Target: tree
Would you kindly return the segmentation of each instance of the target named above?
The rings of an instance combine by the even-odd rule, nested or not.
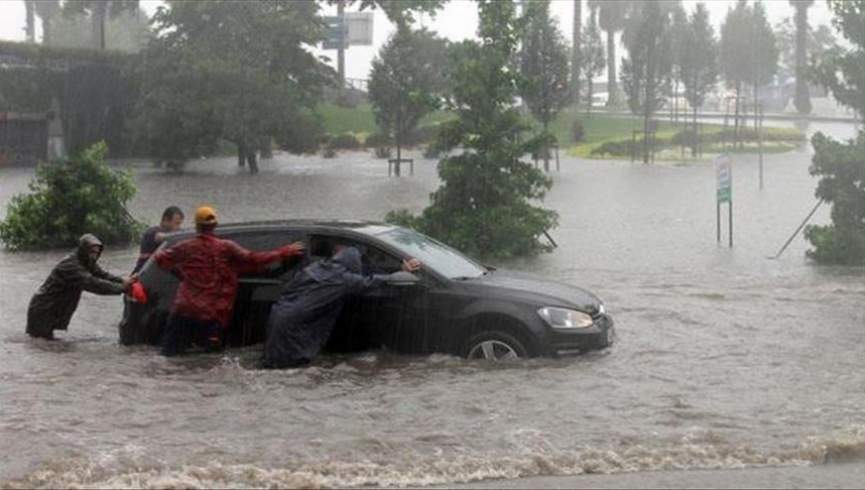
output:
[[[752,28],[752,13],[744,0],[739,0],[734,9],[729,9],[721,28],[720,58],[722,71],[728,87],[733,88],[735,92],[734,134],[737,142],[739,133],[741,104],[741,93],[744,85],[750,78],[752,71],[750,60],[750,55],[753,29]]]
[[[327,0],[332,4],[337,4],[342,3],[345,7],[357,4],[360,11],[379,8],[385,13],[389,20],[399,28],[406,27],[414,23],[414,13],[435,15],[443,6],[449,0]]]
[[[583,49],[583,67],[586,75],[587,91],[587,109],[591,113],[593,99],[594,77],[602,73],[605,66],[604,46],[597,23],[597,9],[592,9],[589,17],[584,36]]]
[[[43,32],[42,43],[46,45],[51,45],[52,24],[61,10],[60,4],[59,0],[40,0],[35,2],[35,13],[40,18]],[[35,0],[28,0],[32,2]]]
[[[25,35],[27,42],[34,43],[35,41],[35,6],[33,0],[24,0],[25,10]]]
[[[682,52],[685,48],[687,42],[688,32],[688,17],[686,12],[681,3],[677,1],[671,5],[671,25],[666,35],[670,38],[669,42],[670,50],[668,54],[671,66],[671,76],[672,84],[670,93],[672,98],[671,109],[674,121],[678,121],[679,113],[679,103],[680,83],[682,83]]]
[[[752,10],[750,43],[751,47],[748,52],[750,56],[749,63],[751,70],[748,79],[753,89],[753,108],[755,116],[760,109],[759,94],[760,87],[772,81],[778,70],[779,53],[774,33],[768,21],[763,3],[759,0],[754,3]],[[754,122],[756,131],[759,118],[755,117]]]
[[[630,6],[630,2],[626,0],[616,0],[612,1],[604,0],[589,0],[589,7],[598,9],[598,18],[601,29],[607,32],[607,41],[608,95],[607,106],[612,107],[618,105],[618,94],[616,68],[617,59],[616,54],[616,33],[625,27],[625,21],[627,12]]]
[[[812,140],[815,152],[810,173],[821,177],[815,194],[819,198],[832,204],[832,225],[807,227],[806,236],[815,248],[807,254],[819,262],[865,265],[865,131],[860,131],[857,139],[844,142],[837,142],[819,132]],[[819,64],[817,73],[820,80],[831,91],[838,102],[855,110],[860,118],[865,117],[865,0],[841,1],[830,0],[829,6],[833,14],[833,24],[846,40],[847,47],[838,46]]]
[[[692,154],[696,157],[697,143],[697,116],[699,109],[703,104],[707,95],[714,89],[718,78],[718,63],[719,47],[705,4],[699,2],[689,20],[685,37],[680,54],[681,77],[685,88],[685,96],[693,112],[694,135],[692,147]]]
[[[648,164],[650,156],[649,138],[652,117],[666,102],[664,94],[668,93],[672,69],[672,61],[669,56],[671,39],[669,32],[671,27],[670,10],[658,0],[648,0],[633,7],[629,13],[628,22],[630,26],[624,39],[628,57],[623,60],[622,73],[622,82],[628,97],[628,103],[632,113],[643,115],[643,161]]]
[[[567,47],[554,19],[549,16],[549,0],[540,0],[527,4],[524,15],[525,27],[520,68],[523,81],[521,94],[529,109],[537,120],[542,124],[544,139],[550,141],[549,125],[568,101],[569,96]],[[549,151],[546,144],[543,153],[545,171],[549,171]]]
[[[579,104],[581,73],[583,61],[583,52],[581,28],[582,26],[582,0],[572,0],[573,6],[572,48],[571,55],[571,83],[572,101],[575,107]]]
[[[796,40],[795,72],[796,76],[796,85],[794,103],[797,110],[800,114],[809,114],[812,110],[808,87],[806,79],[807,59],[807,43],[808,27],[807,10],[813,4],[813,0],[790,0],[791,5],[795,8]]]
[[[407,135],[416,128],[421,118],[436,108],[439,102],[437,95],[444,89],[444,82],[442,68],[446,63],[447,42],[428,30],[412,31],[407,26],[399,29],[382,48],[378,57],[373,61],[368,90],[376,121],[382,131],[389,135],[395,143],[397,151],[396,176],[400,174],[401,149]]]
[[[109,15],[114,16],[118,15],[124,11],[137,11],[139,7],[139,0],[77,0],[73,2],[68,1],[63,4],[64,11],[68,15],[84,14],[89,15],[92,23],[92,31],[93,41],[92,48],[102,50],[106,49],[106,19]]]
[[[108,149],[104,143],[98,143],[70,159],[41,164],[37,167],[35,179],[30,185],[31,194],[24,194],[13,197],[4,220],[0,224],[0,240],[10,249],[21,250],[71,246],[77,244],[78,238],[85,233],[94,233],[107,244],[128,243],[134,239],[140,230],[140,225],[127,213],[126,206],[134,196],[136,190],[130,174],[113,169],[104,161]]]
[[[314,108],[321,96],[322,88],[333,80],[332,73],[321,60],[311,53],[312,46],[323,38],[324,27],[317,14],[319,5],[311,1],[274,0],[267,2],[198,2],[170,1],[158,10],[153,21],[159,35],[145,53],[141,69],[145,71],[140,111],[146,119],[159,120],[162,116],[186,112],[188,121],[209,121],[204,126],[218,132],[220,137],[237,145],[239,165],[247,165],[253,174],[258,171],[256,152],[273,138],[285,148],[295,151],[317,148],[317,139],[306,134],[303,141],[298,141],[296,127],[315,129]],[[143,136],[156,144],[164,134],[158,131]],[[189,140],[188,146],[193,149],[198,142]],[[177,153],[182,157],[185,152],[177,148]],[[190,86],[189,80],[201,81]]]
[[[555,212],[534,206],[531,202],[542,199],[552,182],[529,163],[520,160],[522,156],[538,147],[539,139],[524,140],[520,135],[528,129],[514,101],[517,95],[518,73],[506,68],[514,57],[520,38],[513,3],[490,0],[479,1],[479,18],[478,41],[464,41],[451,51],[454,57],[450,83],[453,91],[451,108],[458,118],[444,124],[439,133],[439,143],[446,150],[462,149],[461,153],[441,159],[438,168],[442,184],[431,196],[431,204],[416,218],[405,212],[390,213],[388,218],[417,228],[472,255],[499,258],[536,253],[550,248],[538,240],[541,234],[555,225],[557,218]]]

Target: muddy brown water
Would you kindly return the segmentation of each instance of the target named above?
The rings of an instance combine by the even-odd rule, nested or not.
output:
[[[127,348],[117,345],[118,299],[86,295],[68,331],[59,342],[32,341],[24,333],[26,302],[64,251],[0,255],[0,486],[92,487],[381,486],[443,484],[490,478],[650,470],[811,464],[865,457],[865,270],[814,266],[803,257],[808,244],[798,237],[780,260],[769,260],[812,207],[815,181],[808,173],[809,148],[765,158],[766,188],[758,190],[756,156],[734,156],[735,248],[715,244],[714,176],[711,164],[650,166],[564,159],[545,204],[560,213],[560,226],[552,233],[560,246],[552,254],[502,265],[585,287],[603,298],[618,327],[618,343],[610,350],[574,358],[489,365],[444,356],[408,357],[380,351],[320,359],[313,368],[265,373],[250,368],[258,348],[167,360],[148,347]],[[278,155],[255,178],[237,170],[231,158],[196,161],[181,175],[166,174],[143,165],[133,165],[139,192],[131,206],[134,216],[153,222],[168,203],[190,210],[204,201],[217,206],[224,222],[293,217],[378,219],[396,206],[420,210],[437,184],[434,161],[417,159],[414,177],[388,178],[385,162],[357,152],[331,160]],[[0,214],[14,194],[24,191],[33,171],[28,169],[1,169]],[[133,267],[135,249],[109,249],[102,260],[107,269],[124,273]],[[852,136],[849,125],[817,126],[839,136]],[[815,215],[815,223],[828,222],[827,209]]]

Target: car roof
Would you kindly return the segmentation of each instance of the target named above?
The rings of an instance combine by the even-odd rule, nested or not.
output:
[[[375,235],[396,228],[395,225],[374,221],[325,219],[293,219],[289,220],[271,220],[255,221],[220,224],[216,231],[221,235],[239,232],[248,232],[287,229],[298,229],[310,231],[333,231],[344,230],[353,231],[367,235]],[[176,239],[189,236],[195,233],[195,229],[186,229],[173,234],[172,238]]]

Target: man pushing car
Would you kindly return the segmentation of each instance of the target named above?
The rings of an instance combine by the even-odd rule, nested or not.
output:
[[[295,256],[303,255],[304,246],[300,241],[268,252],[252,252],[230,240],[218,238],[214,233],[218,223],[216,211],[210,206],[201,206],[195,213],[196,236],[159,251],[153,256],[153,260],[161,268],[175,272],[181,280],[163,336],[162,355],[169,356],[183,354],[193,342],[210,349],[221,348],[223,334],[230,321],[238,288],[238,272],[263,269],[266,265]]]

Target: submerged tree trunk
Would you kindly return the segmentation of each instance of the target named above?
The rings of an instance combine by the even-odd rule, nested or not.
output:
[[[734,147],[736,147],[739,143],[740,107],[741,86],[741,82],[737,81],[735,90],[736,94],[735,99],[734,129]]]
[[[31,43],[35,43],[35,6],[34,2],[27,0],[29,1],[25,1],[25,8],[26,18],[25,33],[27,42]]]
[[[99,1],[95,3],[92,14],[92,18],[93,48],[99,50],[106,50],[105,27],[105,23],[107,11],[107,2],[103,1]]]
[[[607,45],[608,91],[608,95],[607,106],[610,107],[617,105],[616,67],[615,30],[609,29],[607,32]]]
[[[572,0],[573,4],[573,18],[572,41],[573,50],[572,53],[572,71],[571,75],[572,85],[572,100],[575,107],[579,104],[582,61],[581,50],[581,36],[580,32],[582,22],[581,18],[582,6],[582,0]]]
[[[247,153],[246,158],[250,174],[258,174],[259,170],[256,153],[254,150]]]
[[[699,137],[697,117],[698,111],[696,104],[693,108],[693,129],[694,135],[692,143],[692,155],[695,159],[697,156],[697,147],[699,143]]]
[[[237,143],[237,147],[238,167],[245,167],[246,151],[246,147],[244,143]]]
[[[543,149],[544,167],[545,172],[549,172],[550,152],[549,142],[547,138],[549,121],[544,120],[543,125],[543,129],[545,137]]]

